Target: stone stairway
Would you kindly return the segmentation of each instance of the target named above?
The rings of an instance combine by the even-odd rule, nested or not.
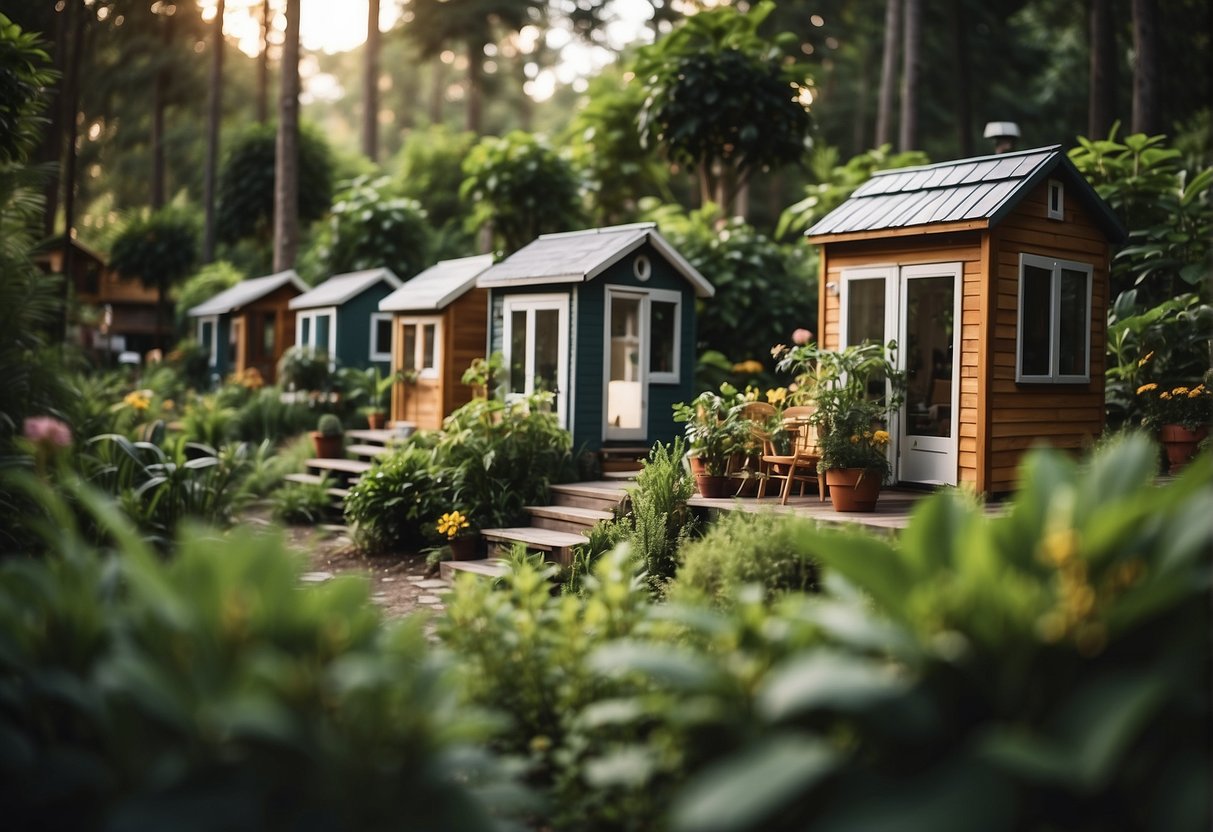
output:
[[[489,529],[481,529],[481,535],[487,543],[488,558],[466,561],[444,561],[441,565],[442,579],[451,580],[461,571],[495,578],[505,571],[500,557],[515,544],[522,543],[529,551],[541,554],[546,560],[565,566],[571,565],[574,547],[584,543],[588,532],[598,521],[612,519],[615,510],[625,505],[627,498],[625,483],[613,480],[554,485],[550,489],[551,505],[525,507],[530,519],[530,526]]]

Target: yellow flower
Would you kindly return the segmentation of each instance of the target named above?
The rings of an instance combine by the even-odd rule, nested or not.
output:
[[[788,350],[787,346],[783,344],[776,344],[771,350],[771,355],[773,358],[777,358]]]
[[[1143,366],[1151,360],[1154,355],[1154,351],[1151,351],[1139,360],[1138,364],[1139,368]]]
[[[449,539],[453,539],[458,535],[461,530],[469,528],[469,523],[466,517],[456,510],[442,515],[437,524],[437,529],[440,534],[444,535]]]
[[[777,406],[784,403],[786,400],[788,392],[787,388],[781,387],[777,388],[766,390],[765,395],[768,403]]]
[[[1172,394],[1168,391],[1164,391],[1158,396],[1162,400],[1169,400],[1172,398]]]
[[[133,409],[140,411],[147,410],[150,405],[150,398],[141,391],[133,391],[123,398],[124,403]]]
[[[1187,394],[1189,398],[1197,398],[1205,393],[1205,389],[1203,384],[1202,384],[1194,388]]]
[[[856,434],[850,437],[850,442],[857,445],[860,440],[860,436]]]
[[[763,366],[759,361],[752,359],[734,364],[731,370],[736,373],[755,374],[763,372]]]
[[[1180,386],[1175,388],[1171,391],[1172,395],[1179,397],[1180,396],[1187,396],[1189,392],[1189,388],[1184,386]]]
[[[170,411],[174,410],[175,406],[174,400],[170,399],[165,399],[162,404],[162,409],[165,411]]]
[[[872,440],[875,445],[882,446],[888,444],[890,440],[890,434],[886,431],[882,430],[878,430],[873,433]]]
[[[1144,384],[1137,388],[1136,395],[1142,395],[1143,393],[1150,392],[1157,389],[1157,384],[1153,383]]]

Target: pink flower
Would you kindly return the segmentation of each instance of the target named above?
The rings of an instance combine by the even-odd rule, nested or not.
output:
[[[68,447],[72,440],[71,430],[65,423],[53,417],[47,416],[37,416],[24,419],[23,434],[25,438],[35,444],[60,447]]]
[[[810,330],[803,328],[798,328],[791,334],[791,339],[796,345],[801,346],[810,342],[813,338],[813,334]]]

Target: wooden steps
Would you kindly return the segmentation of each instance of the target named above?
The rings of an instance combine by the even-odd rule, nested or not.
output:
[[[373,460],[391,453],[391,449],[385,445],[369,444],[351,444],[346,447],[346,452],[357,457],[361,457],[369,460]]]
[[[584,534],[600,521],[613,519],[614,513],[609,511],[571,506],[529,506],[525,509],[531,517],[531,526],[538,528],[575,534]]]
[[[305,461],[305,467],[309,470],[331,471],[348,477],[353,476],[359,476],[367,471],[372,467],[372,463],[364,460],[359,460],[339,458],[312,458]]]
[[[565,566],[572,565],[573,547],[586,543],[586,535],[556,531],[529,526],[481,530],[481,535],[488,542],[490,557],[494,557],[516,544],[523,544],[528,551],[537,552],[544,555],[545,559]]]
[[[479,577],[484,577],[494,579],[503,576],[507,570],[505,561],[498,559],[479,559],[481,560],[458,561],[443,561],[440,565],[440,576],[444,581],[453,582],[459,574],[473,574]]]
[[[299,473],[289,473],[285,475],[284,480],[288,482],[307,485],[320,485],[324,483],[326,477],[316,474],[297,472]]]
[[[606,446],[599,449],[598,455],[601,469],[605,477],[608,473],[621,472],[635,472],[641,469],[640,461],[648,457],[651,450],[648,446]]]
[[[620,483],[611,481],[593,481],[588,482],[554,485],[550,487],[551,499],[555,505],[594,509],[602,511],[610,511],[625,503],[627,498],[626,490]]]

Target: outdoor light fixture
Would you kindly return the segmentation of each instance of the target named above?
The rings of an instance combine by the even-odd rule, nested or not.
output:
[[[1013,151],[1021,134],[1018,125],[1014,122],[988,122],[984,129],[983,137],[994,141],[994,153],[999,154]]]

